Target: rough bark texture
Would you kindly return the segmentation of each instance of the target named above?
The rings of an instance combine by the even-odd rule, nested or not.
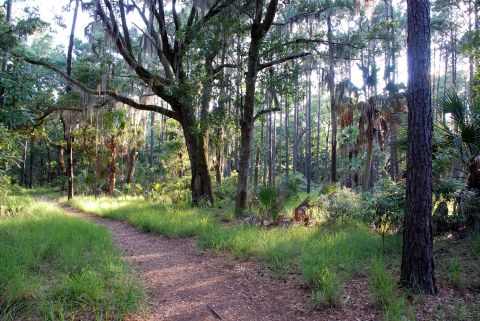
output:
[[[191,180],[192,202],[196,205],[201,198],[206,198],[208,201],[213,202],[213,195],[212,191],[211,180],[208,169],[204,137],[203,135],[197,135],[191,132],[188,127],[193,125],[187,124],[185,127],[182,125],[191,168]]]
[[[432,236],[432,134],[430,83],[429,81],[430,59],[429,0],[408,0],[408,33],[407,44],[409,80],[408,85],[408,143],[407,166],[407,183],[402,256],[400,284],[411,289],[415,293],[437,294],[437,289],[435,283]]]

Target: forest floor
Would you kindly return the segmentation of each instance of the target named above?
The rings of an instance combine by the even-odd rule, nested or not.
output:
[[[136,321],[145,320],[316,320],[382,320],[382,313],[374,308],[368,289],[367,280],[363,278],[353,279],[344,290],[341,298],[342,306],[319,311],[311,309],[309,292],[296,274],[284,279],[279,279],[260,263],[253,260],[244,261],[234,260],[210,250],[199,250],[194,238],[170,238],[142,232],[126,223],[109,219],[95,217],[73,209],[65,205],[61,205],[67,214],[85,218],[108,229],[115,239],[119,248],[137,272],[147,291],[148,311],[130,316],[126,320]]]

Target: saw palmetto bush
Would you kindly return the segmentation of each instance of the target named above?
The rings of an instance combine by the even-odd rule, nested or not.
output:
[[[443,139],[441,143],[442,147],[453,148],[460,162],[467,168],[468,174],[473,174],[474,170],[470,171],[470,166],[478,162],[480,166],[480,161],[478,157],[480,153],[480,102],[476,100],[462,100],[456,92],[452,91],[447,93],[444,97],[439,100],[440,107],[445,114],[450,114],[452,122],[449,124],[446,122],[441,123],[439,126]],[[480,184],[480,180],[472,183],[476,184]]]

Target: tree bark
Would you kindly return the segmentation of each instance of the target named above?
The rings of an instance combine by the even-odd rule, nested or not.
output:
[[[286,176],[287,180],[289,176],[289,170],[290,162],[289,164],[290,159],[289,150],[289,146],[290,142],[289,141],[289,98],[290,97],[286,96],[285,101],[285,158]]]
[[[133,147],[130,152],[128,156],[128,166],[127,173],[126,184],[131,184],[133,176],[135,169],[135,163],[136,147]]]
[[[201,198],[206,198],[208,202],[213,202],[213,196],[211,182],[208,167],[205,146],[205,139],[204,135],[192,133],[189,127],[195,125],[186,121],[187,124],[182,124],[186,144],[191,168],[191,181],[190,185],[192,193],[192,203],[197,205]]]
[[[117,144],[115,135],[111,135],[108,142],[108,147],[110,150],[109,168],[108,175],[108,187],[107,191],[108,195],[112,197],[114,196],[116,179],[116,175],[117,167],[116,163],[117,157]]]
[[[306,166],[307,186],[307,193],[311,193],[311,177],[312,179],[311,166],[312,161],[311,152],[311,74],[309,71],[307,75],[308,79],[307,81],[308,83],[307,104],[306,127],[307,132],[306,143]]]
[[[33,188],[34,172],[34,160],[35,156],[34,149],[35,138],[33,137],[31,138],[30,151],[29,170],[29,188],[31,189]]]
[[[72,199],[74,194],[73,185],[73,138],[70,132],[69,131],[67,138],[68,161],[67,172],[68,179],[67,190],[67,194],[68,200]]]
[[[149,163],[149,167],[153,169],[154,161],[154,126],[155,114],[156,113],[152,112],[150,114],[150,148]]]
[[[23,159],[21,171],[21,187],[23,188],[25,184],[26,165],[27,159],[27,154],[28,140],[28,136],[25,140],[23,154]]]
[[[337,121],[334,90],[335,90],[334,58],[334,48],[332,43],[333,39],[333,35],[331,19],[331,10],[330,7],[327,11],[327,38],[329,42],[329,82],[330,102],[331,124],[331,182],[337,182]]]
[[[407,5],[408,29],[407,45],[408,65],[408,92],[407,97],[409,109],[408,118],[408,142],[406,196],[401,269],[400,284],[411,289],[415,293],[437,294],[435,279],[433,256],[432,227],[432,129],[430,83],[430,31],[429,0],[408,0]]]

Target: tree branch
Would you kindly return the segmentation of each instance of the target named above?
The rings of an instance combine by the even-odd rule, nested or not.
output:
[[[311,52],[302,52],[304,53],[295,54],[291,54],[275,60],[265,63],[260,64],[258,68],[258,70],[261,70],[278,64],[291,60],[307,56],[311,55]]]
[[[108,96],[114,99],[119,102],[123,103],[132,107],[139,110],[153,111],[164,115],[169,118],[178,119],[178,114],[171,110],[155,105],[142,104],[138,103],[132,99],[119,94],[115,91],[109,90],[100,90],[100,91],[86,87],[85,85],[73,78],[69,76],[64,72],[49,63],[28,58],[16,57],[24,60],[28,63],[35,65],[39,65],[51,70],[58,74],[67,81],[72,83],[78,87],[85,92],[89,93],[93,95],[98,96],[103,94]]]
[[[281,111],[281,109],[277,107],[273,108],[271,108],[262,110],[257,113],[253,118],[254,123],[258,118],[264,114],[270,113],[273,112]]]

